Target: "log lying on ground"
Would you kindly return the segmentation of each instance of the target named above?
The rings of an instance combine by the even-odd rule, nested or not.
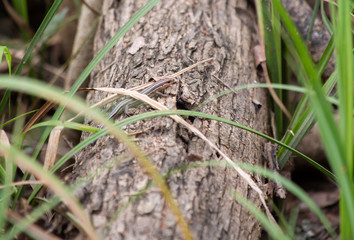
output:
[[[255,36],[256,18],[247,1],[177,1],[167,0],[159,3],[131,29],[101,62],[92,74],[91,87],[114,87],[129,88],[143,84],[157,76],[169,75],[206,58],[215,57],[211,63],[203,64],[177,78],[179,82],[164,91],[165,96],[158,96],[156,99],[171,109],[192,109],[207,99],[231,87],[240,86],[260,81],[257,77],[252,49],[257,44]],[[105,239],[182,239],[181,230],[176,223],[176,219],[158,188],[154,185],[138,198],[127,204],[137,194],[144,189],[151,179],[144,170],[125,148],[124,144],[120,143],[112,136],[106,136],[99,139],[94,146],[90,146],[78,154],[74,171],[76,177],[102,170],[82,191],[81,199],[90,215],[97,230],[103,234]],[[261,206],[258,196],[232,168],[216,167],[199,167],[177,172],[168,177],[166,181],[188,224],[195,239],[259,239],[261,231],[260,225],[230,194],[231,189],[237,191],[257,206]],[[128,132],[143,131],[135,136],[136,142],[163,175],[170,170],[197,160],[216,160],[223,161],[205,142],[167,117],[139,121],[124,128]],[[229,119],[267,134],[268,128],[266,91],[262,89],[246,89],[221,97],[204,106],[200,111]],[[202,132],[234,161],[263,165],[262,155],[264,139],[245,131],[214,121],[196,118],[187,119]],[[113,35],[147,1],[119,1],[105,0],[103,6],[103,15],[96,36],[94,49],[97,53]],[[88,102],[96,102],[106,96],[103,92],[88,95]],[[144,106],[129,111],[129,115],[145,111],[149,107]],[[255,181],[262,187],[262,179],[255,175]],[[118,119],[128,116],[123,114]],[[84,133],[83,139],[89,135]]]

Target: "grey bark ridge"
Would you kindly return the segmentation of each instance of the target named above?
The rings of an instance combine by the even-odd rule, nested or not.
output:
[[[167,97],[156,97],[170,109],[182,108],[192,109],[205,100],[228,89],[224,84],[233,87],[253,83],[259,80],[256,74],[252,49],[256,43],[253,34],[256,19],[246,1],[176,1],[166,0],[159,3],[131,29],[101,62],[92,74],[91,87],[115,87],[130,88],[149,81],[152,77],[172,74],[201,60],[214,56],[213,63],[204,64],[178,77],[179,82],[164,91]],[[89,147],[76,156],[75,176],[81,176],[86,173],[94,172],[106,165],[118,160],[121,164],[100,171],[81,193],[85,208],[92,218],[94,225],[105,239],[183,239],[175,218],[158,189],[154,186],[133,203],[126,205],[130,198],[146,187],[150,179],[139,164],[129,155],[123,144],[119,143],[110,135],[98,140],[95,146]],[[201,167],[175,173],[166,180],[172,193],[189,224],[192,233],[195,239],[257,239],[260,235],[261,228],[254,218],[231,197],[230,190],[236,190],[259,207],[258,194],[251,190],[232,168],[210,167]],[[173,168],[189,163],[195,157],[205,160],[215,160],[219,158],[207,144],[167,117],[144,120],[125,128],[126,132],[145,131],[135,136],[136,142],[162,174]],[[200,111],[226,118],[245,125],[259,131],[268,133],[267,107],[265,89],[247,89],[221,97],[203,107]],[[262,151],[265,140],[250,133],[218,122],[195,118],[189,118],[192,124],[200,130],[234,161],[263,165]],[[106,0],[103,4],[103,15],[96,36],[94,49],[96,54],[113,35],[146,1],[120,1]],[[88,102],[96,102],[105,97],[103,93],[89,93]],[[145,106],[130,111],[130,115],[148,110]],[[259,111],[251,101],[255,99],[263,104]],[[262,179],[254,175],[258,184],[262,187]],[[117,209],[127,206],[117,217]],[[251,15],[245,15],[244,11],[249,11]],[[238,13],[237,8],[246,10]],[[89,134],[82,134],[85,139]]]

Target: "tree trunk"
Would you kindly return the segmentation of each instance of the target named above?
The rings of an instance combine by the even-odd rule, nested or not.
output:
[[[172,74],[199,61],[214,56],[214,61],[199,66],[178,77],[179,83],[171,86],[164,91],[166,96],[160,96],[156,99],[171,109],[192,109],[211,97],[232,87],[258,82],[253,55],[253,48],[256,43],[255,35],[256,21],[254,10],[244,0],[234,1],[207,0],[195,1],[181,1],[164,0],[158,4],[134,26],[100,63],[93,73],[90,85],[94,87],[111,87],[130,88],[148,82],[152,77]],[[154,185],[137,199],[131,200],[150,183],[150,178],[143,169],[129,154],[122,143],[118,143],[112,136],[106,136],[99,139],[94,146],[88,147],[78,155],[74,171],[77,177],[100,170],[90,183],[86,185],[81,196],[85,207],[92,217],[94,225],[105,239],[179,239],[183,237],[174,217],[158,188]],[[261,228],[259,224],[231,195],[231,190],[237,191],[257,206],[260,206],[258,196],[232,168],[216,167],[209,166],[178,171],[166,179],[169,187],[188,223],[195,239],[256,239],[260,237]],[[128,126],[124,130],[128,132],[144,131],[135,135],[136,142],[162,174],[179,166],[198,160],[204,161],[213,160],[224,161],[206,143],[168,117],[149,119]],[[265,90],[257,89],[247,89],[231,93],[209,103],[199,111],[222,117],[250,127],[261,132],[268,132],[267,107]],[[196,118],[188,118],[190,122],[202,132],[234,161],[262,165],[263,161],[262,152],[264,139],[245,131],[219,122]],[[116,1],[105,0],[102,9],[103,14],[96,36],[94,49],[96,54],[114,34],[147,1],[135,0]],[[96,102],[104,97],[101,92],[88,95],[88,102]],[[146,111],[148,106],[128,111],[130,115]],[[255,181],[262,187],[262,180],[255,176]],[[124,113],[119,119],[127,117]]]

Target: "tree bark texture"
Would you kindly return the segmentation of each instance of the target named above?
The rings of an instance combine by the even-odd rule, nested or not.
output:
[[[255,37],[256,21],[253,10],[244,0],[232,1],[209,0],[193,1],[181,1],[163,0],[158,4],[134,26],[100,63],[93,73],[90,87],[111,87],[130,88],[148,82],[152,77],[172,74],[199,61],[214,56],[214,61],[201,65],[177,78],[180,82],[171,86],[164,91],[165,96],[158,96],[156,99],[171,109],[192,109],[211,97],[232,87],[258,82],[252,49],[257,42]],[[144,189],[151,179],[137,161],[131,157],[125,147],[112,136],[106,136],[99,139],[94,146],[88,147],[77,155],[74,172],[77,177],[98,172],[90,183],[86,184],[82,189],[80,197],[93,220],[94,225],[105,239],[183,239],[175,218],[157,187],[153,185],[137,199],[128,203],[138,193]],[[258,196],[232,168],[216,167],[209,166],[178,171],[166,179],[169,187],[188,223],[195,239],[256,239],[260,237],[260,225],[232,196],[230,191],[235,190],[260,207]],[[196,160],[223,160],[203,141],[167,116],[154,119],[148,119],[128,126],[123,129],[129,133],[143,131],[133,137],[162,175],[168,171]],[[199,111],[229,119],[262,132],[268,133],[267,107],[265,89],[247,89],[228,94],[202,107]],[[246,131],[214,121],[191,117],[187,120],[201,131],[234,161],[263,165],[263,139]],[[134,0],[117,1],[105,0],[102,9],[103,15],[96,36],[94,49],[96,54],[104,45],[146,1]],[[88,95],[88,102],[95,103],[107,95],[100,93],[93,93]],[[143,106],[127,111],[131,115],[146,111],[148,107]],[[255,181],[262,187],[264,183],[260,177],[254,176]],[[121,119],[128,116],[124,114],[116,119]],[[83,138],[89,135],[84,133]]]

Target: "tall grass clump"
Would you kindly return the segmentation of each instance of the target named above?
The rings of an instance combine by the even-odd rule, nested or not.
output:
[[[321,15],[331,36],[329,43],[319,62],[315,64],[310,56],[307,46],[301,37],[297,29],[279,0],[271,0],[270,7],[257,0],[257,8],[260,26],[262,30],[266,48],[272,47],[271,51],[267,51],[268,68],[279,69],[279,58],[275,58],[280,52],[284,62],[283,69],[290,68],[299,82],[306,90],[293,114],[293,119],[289,124],[282,140],[286,144],[295,148],[311,127],[317,122],[322,143],[324,147],[330,167],[330,171],[334,174],[336,183],[340,190],[340,233],[342,239],[354,239],[354,199],[353,176],[353,92],[353,59],[352,18],[350,1],[339,0],[336,5],[331,4],[331,22],[323,11],[323,0],[321,6]],[[336,63],[336,69],[323,85],[321,76],[333,52]],[[279,163],[282,168],[290,157],[290,152],[283,147],[278,150]],[[335,111],[328,97],[330,93],[334,96],[338,111],[339,119],[335,120]],[[284,45],[283,50],[274,39],[282,38]],[[272,73],[271,78],[275,78],[274,82],[278,82],[279,73]],[[316,8],[320,7],[318,2]]]

